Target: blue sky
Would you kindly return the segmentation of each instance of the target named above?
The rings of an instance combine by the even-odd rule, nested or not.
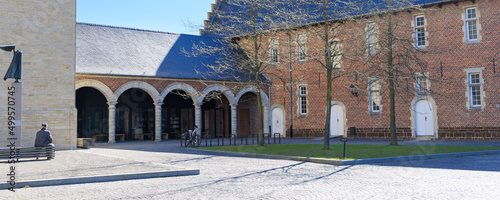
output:
[[[203,25],[203,20],[207,20],[207,12],[211,11],[211,6],[216,0],[77,0],[77,22],[93,23],[97,24],[117,26],[169,32],[176,33],[181,33],[199,35],[199,30],[191,30],[182,23],[189,21],[197,25]]]

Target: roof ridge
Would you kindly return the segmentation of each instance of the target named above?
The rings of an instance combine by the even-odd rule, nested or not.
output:
[[[179,35],[183,35],[180,33],[175,33],[163,31],[150,30],[146,29],[133,28],[129,27],[125,27],[109,25],[105,25],[93,23],[77,22],[76,21],[77,26],[79,24],[91,26],[101,27],[114,28],[128,30],[139,31],[144,32],[161,33],[166,34]]]

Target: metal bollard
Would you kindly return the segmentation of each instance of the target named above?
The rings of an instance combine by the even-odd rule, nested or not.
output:
[[[347,138],[343,138],[343,137],[339,140],[342,141],[344,144],[343,155],[343,159],[345,159],[346,147]]]

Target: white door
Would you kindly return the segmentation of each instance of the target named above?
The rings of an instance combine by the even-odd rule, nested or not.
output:
[[[344,134],[344,116],[343,107],[339,105],[333,105],[331,110],[330,127],[330,137],[343,136]]]
[[[422,100],[417,102],[415,106],[416,134],[418,136],[433,136],[434,134],[433,119],[433,113],[431,103],[428,101]]]
[[[274,137],[274,133],[280,133],[283,137],[284,135],[284,125],[283,114],[283,110],[280,108],[274,108],[272,111],[272,120],[273,120],[272,124],[273,134],[272,134]]]

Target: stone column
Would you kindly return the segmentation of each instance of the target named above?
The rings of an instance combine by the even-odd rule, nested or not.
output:
[[[109,113],[108,120],[108,137],[109,135],[108,143],[115,143],[115,129],[116,123],[115,125],[116,110],[116,106],[117,102],[115,101],[112,101],[108,102],[108,109]]]
[[[155,103],[155,142],[159,142],[162,141],[162,128],[161,130],[162,123],[161,125],[162,121],[161,117],[162,111],[162,104],[164,103]]]
[[[264,124],[264,133],[270,134],[269,131],[269,106],[264,106],[263,112],[264,118],[263,116]]]
[[[202,121],[201,117],[202,117],[201,109],[201,105],[199,105],[196,103],[194,104],[195,108],[195,124],[198,128],[197,130],[197,134],[201,136],[201,130],[202,126],[201,121]]]
[[[231,125],[232,137],[236,137],[238,133],[237,132],[237,104],[233,104],[232,106],[231,104]]]

